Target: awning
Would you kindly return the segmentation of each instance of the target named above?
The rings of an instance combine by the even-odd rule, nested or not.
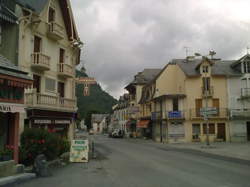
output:
[[[150,120],[140,120],[137,124],[137,128],[147,128],[149,124]]]
[[[0,12],[0,18],[4,20],[5,21],[7,21],[11,23],[17,23],[17,19],[16,15],[7,8],[1,5]]]

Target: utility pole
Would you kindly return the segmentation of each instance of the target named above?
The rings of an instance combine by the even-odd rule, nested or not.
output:
[[[209,87],[207,79],[209,77],[207,76],[208,72],[205,72],[205,79],[204,84],[205,82],[204,86],[205,96],[205,107],[204,120],[206,123],[206,143],[208,147],[210,145],[209,138],[209,129],[208,116],[208,112],[207,114],[208,108],[208,92],[210,88],[209,89],[208,85]]]

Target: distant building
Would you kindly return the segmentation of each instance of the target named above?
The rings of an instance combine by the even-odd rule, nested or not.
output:
[[[91,119],[92,128],[95,134],[99,134],[103,133],[104,129],[107,128],[107,123],[106,119],[108,116],[108,114],[92,114]]]

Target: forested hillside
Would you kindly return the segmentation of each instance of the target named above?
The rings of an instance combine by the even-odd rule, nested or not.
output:
[[[81,84],[76,86],[77,105],[78,109],[78,116],[80,119],[85,118],[88,112],[94,111],[100,113],[107,113],[111,112],[112,108],[112,106],[116,104],[117,102],[117,100],[103,90],[99,84],[93,85],[91,85],[90,90],[90,96],[83,96],[83,85]],[[84,77],[88,76],[87,74],[81,71],[76,70],[76,77]]]

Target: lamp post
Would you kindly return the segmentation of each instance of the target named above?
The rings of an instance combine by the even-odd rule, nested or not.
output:
[[[205,111],[203,113],[203,118],[205,122],[206,126],[206,145],[209,146],[210,146],[209,135],[209,130],[208,113],[208,95],[209,87],[207,79],[208,77],[208,72],[207,70],[204,74],[204,78],[205,78],[203,91],[205,92]],[[195,52],[195,56],[202,56],[202,60],[207,58],[207,56],[211,56],[211,59],[213,59],[213,57],[216,53],[215,51],[211,51],[210,50],[209,55],[205,56],[200,55],[202,54],[196,53]]]

